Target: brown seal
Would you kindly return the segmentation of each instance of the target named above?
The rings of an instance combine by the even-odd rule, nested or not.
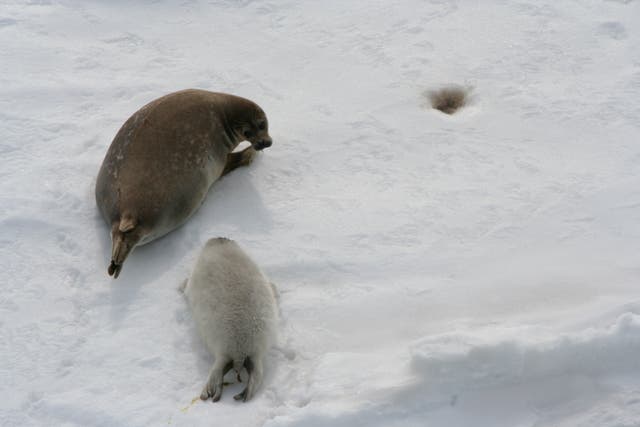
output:
[[[184,223],[200,206],[213,182],[233,169],[251,163],[256,152],[270,146],[272,141],[268,133],[268,121],[262,109],[252,101],[232,95],[201,90],[189,89],[166,95],[149,103],[136,112],[124,123],[111,144],[98,175],[95,192],[97,205],[111,229],[112,259],[107,272],[117,278],[127,257],[135,246],[147,243],[164,235]],[[238,144],[247,139],[252,145],[240,152],[232,153]]]

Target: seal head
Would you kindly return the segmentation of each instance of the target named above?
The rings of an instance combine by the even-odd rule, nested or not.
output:
[[[272,145],[272,140],[268,131],[268,121],[265,113],[260,107],[252,102],[247,100],[247,105],[238,102],[234,104],[233,108],[229,108],[229,114],[235,118],[232,125],[236,139],[240,141],[246,140],[250,142],[253,148],[258,151],[268,148]]]

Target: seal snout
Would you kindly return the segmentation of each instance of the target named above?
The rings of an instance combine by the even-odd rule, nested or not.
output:
[[[272,141],[271,138],[265,138],[255,143],[254,148],[256,150],[262,150],[271,146],[272,145]]]

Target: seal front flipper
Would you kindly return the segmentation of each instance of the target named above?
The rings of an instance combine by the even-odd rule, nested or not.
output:
[[[189,279],[187,278],[182,281],[178,289],[179,292],[183,294],[185,294]]]
[[[257,152],[252,146],[250,146],[239,152],[232,152],[227,155],[227,159],[222,175],[223,176],[227,174],[237,168],[243,166],[247,166],[251,164],[256,156]]]
[[[122,219],[114,223],[112,227],[112,254],[110,266],[108,268],[108,275],[118,278],[124,262],[135,246],[141,240],[142,234],[140,227],[137,227],[137,221],[132,217],[128,215],[124,215]]]

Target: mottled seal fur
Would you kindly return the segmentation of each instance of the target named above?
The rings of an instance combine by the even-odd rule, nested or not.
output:
[[[249,400],[260,386],[263,378],[263,359],[275,339],[277,316],[276,300],[272,286],[257,266],[243,251],[236,242],[225,238],[213,238],[206,243],[196,263],[192,274],[184,286],[184,293],[191,308],[197,328],[208,349],[215,359],[206,384],[200,396],[203,401],[211,397],[214,402],[221,398],[224,375],[233,368],[239,376],[243,366],[249,375],[245,389],[233,398],[245,401]]]
[[[212,183],[235,168],[251,163],[256,151],[270,146],[272,141],[268,133],[268,121],[262,109],[252,101],[232,95],[201,90],[189,89],[164,96],[149,103],[136,112],[124,123],[111,144],[99,172],[95,192],[97,204],[103,217],[111,229],[112,253],[108,274],[118,277],[125,260],[135,246],[147,243],[162,236],[181,225],[196,211],[203,201]],[[242,140],[248,140],[252,145],[239,153],[232,152]]]

